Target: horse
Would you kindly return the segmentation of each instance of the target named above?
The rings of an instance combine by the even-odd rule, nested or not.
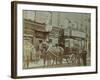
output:
[[[47,66],[53,65],[52,66],[56,63],[57,65],[59,61],[60,64],[62,64],[62,58],[64,51],[64,49],[62,47],[58,46],[59,47],[55,47],[51,46],[53,47],[48,48],[46,52],[45,50],[45,54],[44,65],[45,66],[47,62]]]

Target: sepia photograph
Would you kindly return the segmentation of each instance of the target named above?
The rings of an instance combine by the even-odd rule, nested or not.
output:
[[[97,72],[97,21],[97,6],[81,5],[60,4],[45,3],[31,2],[17,1],[13,1],[11,5],[11,23],[12,21],[11,30],[12,37],[11,40],[12,45],[11,60],[11,68],[12,78],[24,78],[37,77],[58,76],[69,75],[90,74],[96,74]]]
[[[41,11],[27,10],[23,10],[23,69],[40,68],[46,68],[51,67],[49,68],[56,67],[66,67],[85,66],[90,66],[91,64],[91,43],[91,22],[91,14],[89,13],[81,13],[67,12],[63,12],[45,11]]]

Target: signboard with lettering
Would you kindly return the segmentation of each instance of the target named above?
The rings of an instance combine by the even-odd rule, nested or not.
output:
[[[87,35],[83,32],[78,31],[74,30],[72,30],[72,36],[83,38],[87,37],[85,36]]]

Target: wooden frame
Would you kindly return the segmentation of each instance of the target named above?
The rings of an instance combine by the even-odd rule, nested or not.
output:
[[[16,1],[12,1],[11,4],[11,77],[14,78],[24,78],[39,77],[43,77],[58,76],[73,75],[88,74],[89,74],[97,73],[98,69],[97,71],[97,41],[98,43],[97,39],[98,35],[97,32],[98,34],[97,29],[97,6],[80,5],[64,4],[48,3],[46,3],[32,2]],[[19,59],[21,63],[22,61],[22,59],[21,61],[19,57],[18,54],[19,56],[18,46],[20,45],[18,41],[18,37],[21,37],[23,36],[21,35],[22,36],[18,36],[18,33],[21,34],[18,29],[20,27],[18,27],[20,22],[18,21],[19,19],[18,20],[19,13],[18,15],[19,11],[27,9],[29,9],[25,7],[25,8],[20,7],[21,10],[19,10],[18,5],[23,6],[23,5],[25,6],[27,5],[31,6],[29,5],[34,6],[44,6],[44,8],[48,7],[49,8],[50,6],[50,9],[45,9],[49,11],[51,9],[56,7],[58,9],[57,7],[64,9],[68,7],[70,8],[71,6],[72,10],[74,7],[76,11],[75,13],[77,13],[77,9],[79,9],[80,10],[79,13],[81,13],[81,10],[80,9],[84,9],[82,10],[86,9],[86,11],[88,10],[91,12],[85,12],[87,13],[91,13],[89,14],[93,15],[93,19],[91,16],[90,20],[91,19],[90,21],[94,21],[93,24],[94,22],[93,26],[91,26],[92,23],[90,23],[90,27],[92,27],[90,28],[94,27],[93,29],[95,29],[95,31],[94,32],[90,31],[92,33],[90,34],[95,34],[93,38],[96,38],[94,39],[93,40],[95,40],[93,44],[94,44],[95,48],[93,47],[92,46],[91,49],[92,51],[92,48],[95,50],[91,52],[91,55],[93,55],[92,52],[95,52],[94,57],[95,55],[94,59],[96,60],[92,60],[90,61],[91,63],[90,67],[93,66],[93,70],[92,71],[92,67],[90,71],[86,71],[78,72],[76,69],[76,72],[72,71],[71,73],[70,70],[67,74],[67,72],[61,72],[60,74],[60,71],[53,73],[55,72],[52,72],[52,68],[50,68],[50,73],[51,72],[49,75],[48,73],[32,74],[31,75],[27,73],[27,71],[25,72],[29,75],[24,74],[20,75],[17,73],[20,71],[18,67],[19,66],[18,59]],[[49,70],[49,68],[46,70],[47,69],[42,69],[44,70],[47,72],[48,72],[47,70]],[[61,10],[57,10],[62,12],[64,11]],[[92,38],[91,40],[91,45],[92,45]],[[92,62],[94,62],[94,65],[92,65]],[[55,10],[54,9],[52,10],[51,11],[51,12]],[[36,69],[33,69],[33,73],[34,71]],[[41,9],[40,9],[41,11],[43,10]],[[53,70],[55,70],[54,67]],[[71,69],[73,70],[72,67]],[[38,10],[37,8],[36,10]],[[67,12],[66,10],[65,12]],[[93,30],[91,29],[89,29],[91,30]],[[22,54],[21,52],[20,54]],[[31,8],[30,9],[31,11]],[[94,19],[96,20],[93,20]],[[20,40],[22,39],[23,40],[22,38]]]

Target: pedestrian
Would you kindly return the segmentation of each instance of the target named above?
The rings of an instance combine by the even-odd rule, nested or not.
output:
[[[36,50],[34,44],[31,44],[31,52],[32,62],[33,60],[36,64],[38,60],[38,53],[37,55]]]
[[[46,40],[43,41],[41,47],[42,45],[42,57],[44,64],[44,68],[45,66],[47,57],[47,53],[46,53],[48,46],[48,44]]]
[[[83,61],[83,65],[86,66],[88,64],[86,63],[87,61],[86,62],[87,56],[87,51],[85,50],[83,51],[82,52],[81,57]]]
[[[30,58],[31,54],[31,44],[29,40],[24,40],[24,53],[23,57],[24,55],[23,62],[24,64],[23,68],[28,68],[29,66],[30,60],[31,56]]]
[[[43,48],[42,43],[43,45],[43,41],[41,40],[39,40],[39,45],[38,46],[37,53],[39,54],[39,58],[42,58]]]

